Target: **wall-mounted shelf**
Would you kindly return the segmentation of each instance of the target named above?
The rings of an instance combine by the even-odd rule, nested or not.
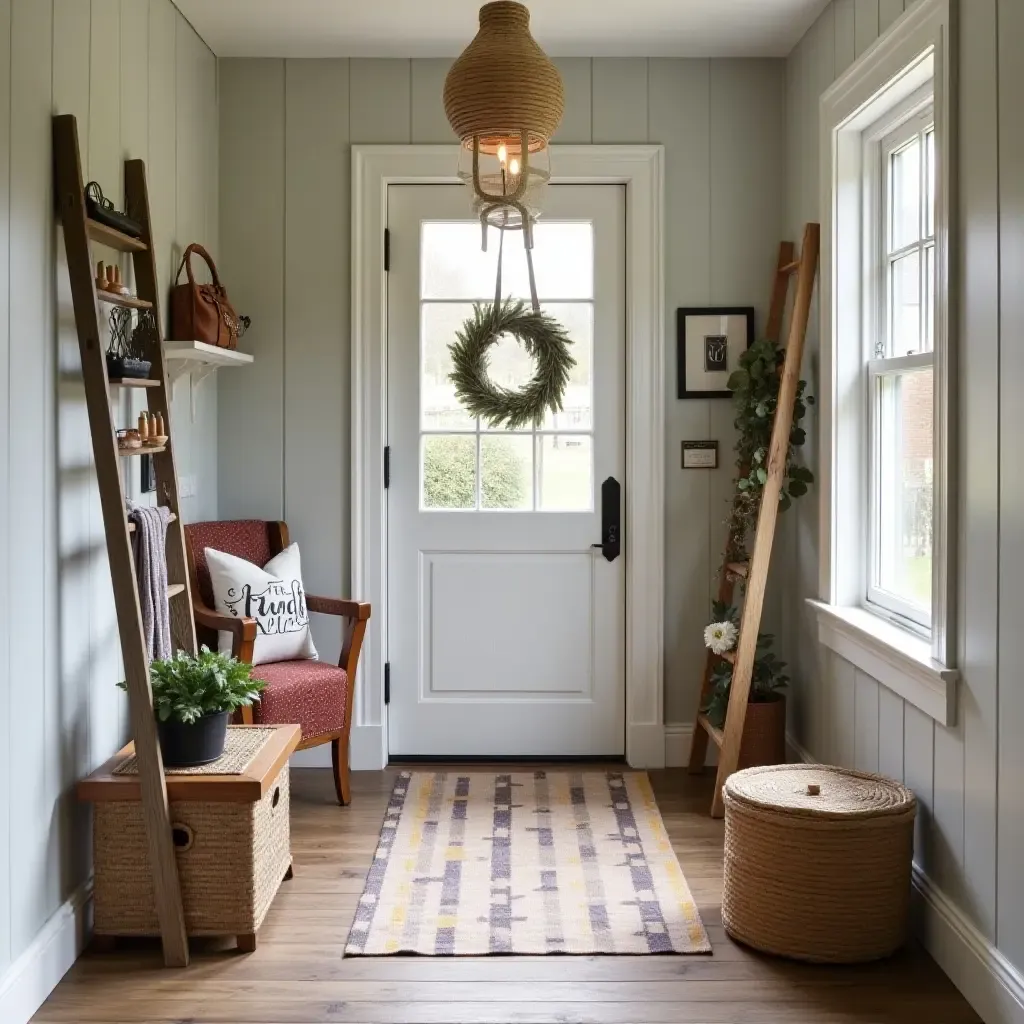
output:
[[[196,412],[195,396],[197,384],[206,377],[223,367],[234,367],[245,366],[253,363],[253,356],[236,350],[211,345],[197,341],[188,341],[166,340],[164,344],[164,356],[167,362],[169,376],[172,387],[179,378],[188,375],[191,380],[191,416],[194,423]]]
[[[137,309],[152,309],[152,302],[139,298],[135,296],[119,294],[97,289],[96,294],[98,300],[115,306]]]

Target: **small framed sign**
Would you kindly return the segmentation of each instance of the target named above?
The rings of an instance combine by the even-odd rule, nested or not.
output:
[[[682,441],[682,469],[714,469],[718,467],[718,441]]]
[[[716,307],[712,308],[679,308],[677,312],[677,398],[729,398],[731,394],[726,385],[730,375],[738,367],[741,355],[752,344],[754,337],[754,309],[750,307]]]

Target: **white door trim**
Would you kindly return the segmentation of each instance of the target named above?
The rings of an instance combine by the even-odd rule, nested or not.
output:
[[[628,764],[636,768],[663,767],[665,756],[663,709],[664,494],[664,152],[661,146],[551,146],[553,181],[572,184],[621,184],[626,186],[626,422],[625,541],[626,569],[626,748]],[[352,146],[352,592],[374,606],[362,652],[350,749],[353,770],[381,769],[387,762],[386,710],[383,700],[384,639],[387,635],[386,534],[383,469],[386,422],[386,295],[383,268],[383,246],[388,184],[457,183],[458,149],[456,145]]]

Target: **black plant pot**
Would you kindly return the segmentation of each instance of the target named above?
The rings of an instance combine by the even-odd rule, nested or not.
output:
[[[202,717],[193,723],[184,723],[177,721],[157,721],[158,733],[165,768],[193,767],[208,764],[218,759],[223,753],[226,740],[226,733],[230,712],[223,712]]]

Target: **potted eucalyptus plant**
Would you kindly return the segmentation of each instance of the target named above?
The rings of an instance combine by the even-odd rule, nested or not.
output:
[[[160,744],[165,767],[191,767],[211,763],[221,756],[224,750],[228,722],[233,712],[258,700],[265,683],[251,677],[251,666],[233,657],[215,652],[204,645],[197,656],[180,650],[171,658],[154,660],[150,666],[150,679]],[[122,681],[117,686],[127,690],[126,683]]]

